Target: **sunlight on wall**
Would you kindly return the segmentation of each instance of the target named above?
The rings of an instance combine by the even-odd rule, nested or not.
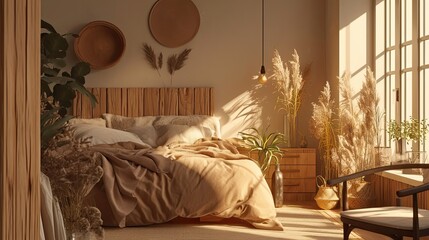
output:
[[[351,82],[350,80],[351,87],[355,92],[360,89],[364,78],[365,70],[366,66],[369,65],[368,58],[368,49],[367,34],[368,14],[364,13],[352,21],[346,26],[340,29],[340,72],[341,76],[344,71],[349,71],[351,75]]]
[[[256,87],[255,89],[247,91],[241,94],[235,98],[230,101],[221,108],[226,116],[222,116],[222,138],[237,137],[237,133],[247,128],[252,127],[258,128],[261,124],[262,109],[261,105],[261,101],[256,95]]]

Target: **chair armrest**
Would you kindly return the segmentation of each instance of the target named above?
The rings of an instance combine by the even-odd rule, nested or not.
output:
[[[425,191],[429,190],[429,183],[426,183],[421,185],[409,188],[397,191],[397,193],[396,193],[398,197],[403,197],[419,193]]]
[[[361,177],[388,170],[408,169],[413,168],[429,168],[429,164],[399,164],[395,165],[391,165],[374,168],[365,170],[348,175],[343,176],[333,179],[331,179],[327,180],[327,184],[331,186],[350,180]]]

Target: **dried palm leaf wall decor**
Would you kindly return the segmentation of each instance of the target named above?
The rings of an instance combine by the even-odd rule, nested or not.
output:
[[[172,82],[174,73],[184,67],[186,61],[191,51],[191,49],[186,48],[179,54],[172,54],[168,57],[167,62],[168,71],[170,75],[170,83],[172,86]],[[149,65],[155,70],[157,71],[159,76],[161,77],[160,69],[161,71],[163,64],[163,53],[161,52],[157,55],[151,46],[146,43],[143,43],[143,47],[142,48],[144,56]]]

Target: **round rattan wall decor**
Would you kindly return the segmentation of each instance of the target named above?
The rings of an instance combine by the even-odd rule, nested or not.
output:
[[[191,0],[158,0],[153,6],[149,15],[149,28],[155,40],[164,46],[171,48],[175,48],[183,45],[193,39],[197,33],[200,25],[200,17],[198,9]]]
[[[119,28],[109,22],[103,21],[93,21],[84,26],[79,33],[79,37],[74,41],[74,49],[77,56],[81,61],[88,62],[93,69],[103,69],[111,67],[117,63],[122,56],[125,49],[126,43],[125,37]]]

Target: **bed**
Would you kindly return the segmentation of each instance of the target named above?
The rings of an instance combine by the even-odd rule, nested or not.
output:
[[[276,219],[276,213],[270,190],[257,164],[246,156],[240,154],[232,141],[222,139],[219,120],[213,116],[213,88],[91,88],[90,91],[97,96],[99,103],[94,109],[84,97],[78,96],[73,105],[73,115],[80,117],[71,123],[75,128],[76,137],[92,136],[91,148],[98,153],[103,164],[104,176],[91,192],[90,198],[102,213],[102,218],[105,226],[141,226],[169,221],[178,217],[189,218],[199,218],[207,216],[214,216],[222,218],[238,218],[248,222],[257,228],[264,229],[283,230],[282,226]]]

